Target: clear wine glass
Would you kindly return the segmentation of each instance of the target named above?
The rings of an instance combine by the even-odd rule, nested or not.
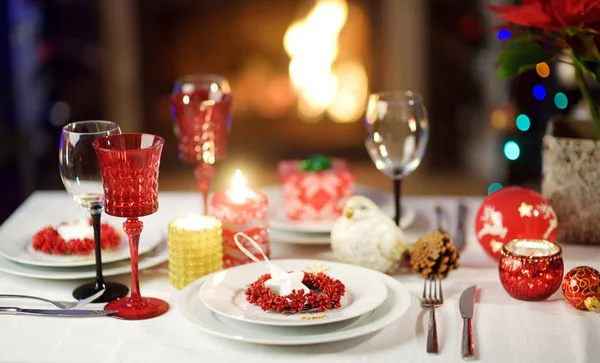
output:
[[[59,165],[61,178],[66,190],[79,206],[90,212],[94,234],[94,242],[96,273],[96,282],[81,285],[73,291],[73,296],[80,301],[92,295],[105,288],[105,292],[94,302],[108,302],[127,295],[129,290],[127,286],[113,282],[105,282],[102,271],[101,242],[101,216],[104,209],[104,199],[101,175],[97,156],[92,144],[98,138],[113,134],[120,134],[120,127],[112,121],[83,121],[71,123],[64,126],[61,134],[59,154]]]
[[[231,91],[228,81],[222,76],[210,74],[186,75],[176,82],[172,93],[171,104],[171,110],[175,123],[175,130],[179,140],[179,158],[187,162],[196,163],[195,174],[200,189],[203,195],[204,213],[208,215],[208,195],[215,170],[215,163],[226,158],[228,151],[228,135],[231,125],[230,107],[232,98]]]
[[[365,145],[368,152],[377,169],[393,179],[394,185],[395,207],[395,223],[399,225],[401,214],[401,183],[403,179],[414,171],[420,164],[426,148],[429,136],[429,130],[426,110],[420,94],[410,91],[390,91],[370,94],[368,101],[365,122],[367,130],[367,135],[365,139]]]

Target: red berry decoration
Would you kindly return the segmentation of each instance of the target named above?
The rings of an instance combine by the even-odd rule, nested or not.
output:
[[[564,296],[570,305],[580,310],[600,311],[600,272],[592,267],[586,266],[578,266],[569,271],[565,276],[562,282],[562,291]]]
[[[486,197],[477,213],[475,224],[476,234],[479,242],[485,251],[496,260],[500,260],[502,246],[513,239],[543,239],[551,242],[555,241],[558,224],[556,214],[548,201],[535,191],[524,187],[513,186],[500,189]]]
[[[88,255],[92,253],[95,248],[94,240],[89,238],[64,240],[59,233],[56,228],[50,226],[44,228],[36,233],[32,239],[32,246],[34,250],[53,255]],[[106,223],[101,225],[101,250],[114,249],[119,248],[121,241],[121,237],[115,228]]]
[[[293,290],[291,294],[285,296],[279,295],[275,295],[264,283],[271,278],[271,274],[264,274],[258,280],[253,283],[245,290],[246,300],[250,303],[259,306],[264,311],[272,311],[280,313],[289,313],[294,314],[303,311],[315,309],[319,312],[341,307],[341,299],[345,293],[345,286],[341,281],[332,278],[321,272],[316,274],[312,273],[304,272],[304,277],[302,283],[311,290],[305,292],[302,288],[300,291]]]

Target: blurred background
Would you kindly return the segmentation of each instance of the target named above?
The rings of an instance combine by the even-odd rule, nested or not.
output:
[[[364,147],[364,113],[368,94],[373,91],[410,89],[422,93],[429,114],[430,138],[423,164],[404,182],[403,193],[483,195],[504,185],[517,184],[538,188],[541,170],[541,141],[547,120],[553,115],[577,112],[579,99],[568,71],[541,66],[511,82],[497,79],[494,64],[499,51],[499,42],[511,33],[493,30],[494,18],[484,6],[491,1],[465,0],[334,0],[327,13],[319,14],[319,0],[1,0],[0,7],[0,222],[35,190],[63,189],[58,168],[58,141],[63,124],[88,119],[108,119],[120,124],[124,132],[140,131],[158,134],[166,139],[160,174],[160,190],[197,190],[191,166],[179,160],[169,105],[173,83],[179,76],[195,73],[218,73],[229,79],[233,94],[233,119],[228,160],[219,165],[213,190],[224,189],[236,168],[242,168],[250,185],[258,187],[277,183],[276,162],[286,158],[303,158],[317,153],[347,158],[360,184],[391,189],[391,181],[374,167]],[[330,62],[332,86],[324,79],[311,79],[311,69],[299,67],[292,61],[302,51],[315,62]],[[313,37],[329,37],[338,48],[334,62],[322,55],[330,50],[312,44]],[[311,28],[297,26],[312,15]],[[300,92],[299,83],[310,83]]]

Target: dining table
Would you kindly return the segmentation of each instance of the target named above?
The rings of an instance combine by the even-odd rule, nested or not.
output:
[[[569,305],[559,290],[547,300],[539,302],[520,301],[509,296],[500,283],[497,262],[486,254],[478,242],[474,230],[475,216],[484,196],[418,196],[403,196],[403,205],[415,211],[414,221],[404,230],[406,238],[413,241],[436,228],[433,204],[439,205],[445,212],[447,228],[451,236],[456,234],[459,202],[467,205],[465,246],[460,251],[459,267],[443,280],[444,303],[436,309],[439,346],[439,354],[426,353],[426,338],[428,310],[420,307],[424,280],[407,269],[391,275],[410,291],[410,307],[400,318],[382,329],[357,338],[314,345],[276,346],[227,339],[207,334],[184,318],[176,307],[181,292],[169,283],[168,262],[140,271],[141,294],[163,299],[170,304],[170,310],[164,315],[148,320],[126,321],[108,317],[90,318],[73,318],[14,315],[0,315],[0,362],[233,362],[247,363],[288,362],[368,363],[381,362],[462,362],[461,345],[463,322],[459,309],[459,299],[462,292],[470,286],[477,285],[473,321],[475,360],[483,362],[538,363],[562,362],[579,363],[600,362],[600,314],[577,310]],[[0,272],[0,294],[22,294],[40,296],[55,300],[74,300],[71,294],[85,280],[58,280],[31,278]],[[45,216],[74,203],[64,191],[37,191],[30,196],[0,228],[14,228],[17,222],[27,220],[21,228],[43,227]],[[166,191],[159,194],[159,211],[153,215],[141,218],[145,225],[157,226],[166,240],[169,221],[201,210],[199,193]],[[291,240],[270,242],[271,260],[299,258],[335,261],[336,257],[328,244],[297,244]],[[600,268],[600,247],[562,244],[565,272],[576,266],[585,265]],[[130,274],[123,274],[109,279],[129,285]],[[92,303],[86,307],[102,309],[103,305]],[[13,305],[19,303],[25,305],[25,301],[12,301]]]

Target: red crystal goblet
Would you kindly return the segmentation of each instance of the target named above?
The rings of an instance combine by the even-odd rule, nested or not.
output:
[[[500,280],[506,291],[513,297],[520,300],[539,301],[547,299],[560,288],[564,271],[561,246],[545,240],[535,240],[517,239],[509,242],[502,247],[499,268]]]
[[[197,164],[194,173],[203,196],[204,213],[208,215],[208,195],[215,170],[215,163],[226,158],[228,151],[228,135],[231,124],[230,108],[232,96],[228,81],[223,76],[207,74],[191,75],[183,77],[177,81],[172,92],[171,107],[171,112],[175,122],[175,127],[179,140],[179,155],[182,160]]]
[[[97,154],[103,182],[105,212],[112,216],[128,218],[123,224],[123,229],[128,238],[131,258],[131,296],[112,301],[105,306],[105,310],[114,310],[118,312],[110,316],[127,320],[139,320],[153,318],[166,312],[169,308],[168,302],[155,298],[143,298],[140,293],[139,283],[138,254],[139,239],[143,228],[143,223],[137,218],[155,213],[158,209],[158,181],[160,158],[165,140],[155,135],[138,133],[128,134],[112,135],[97,139],[93,144]]]

